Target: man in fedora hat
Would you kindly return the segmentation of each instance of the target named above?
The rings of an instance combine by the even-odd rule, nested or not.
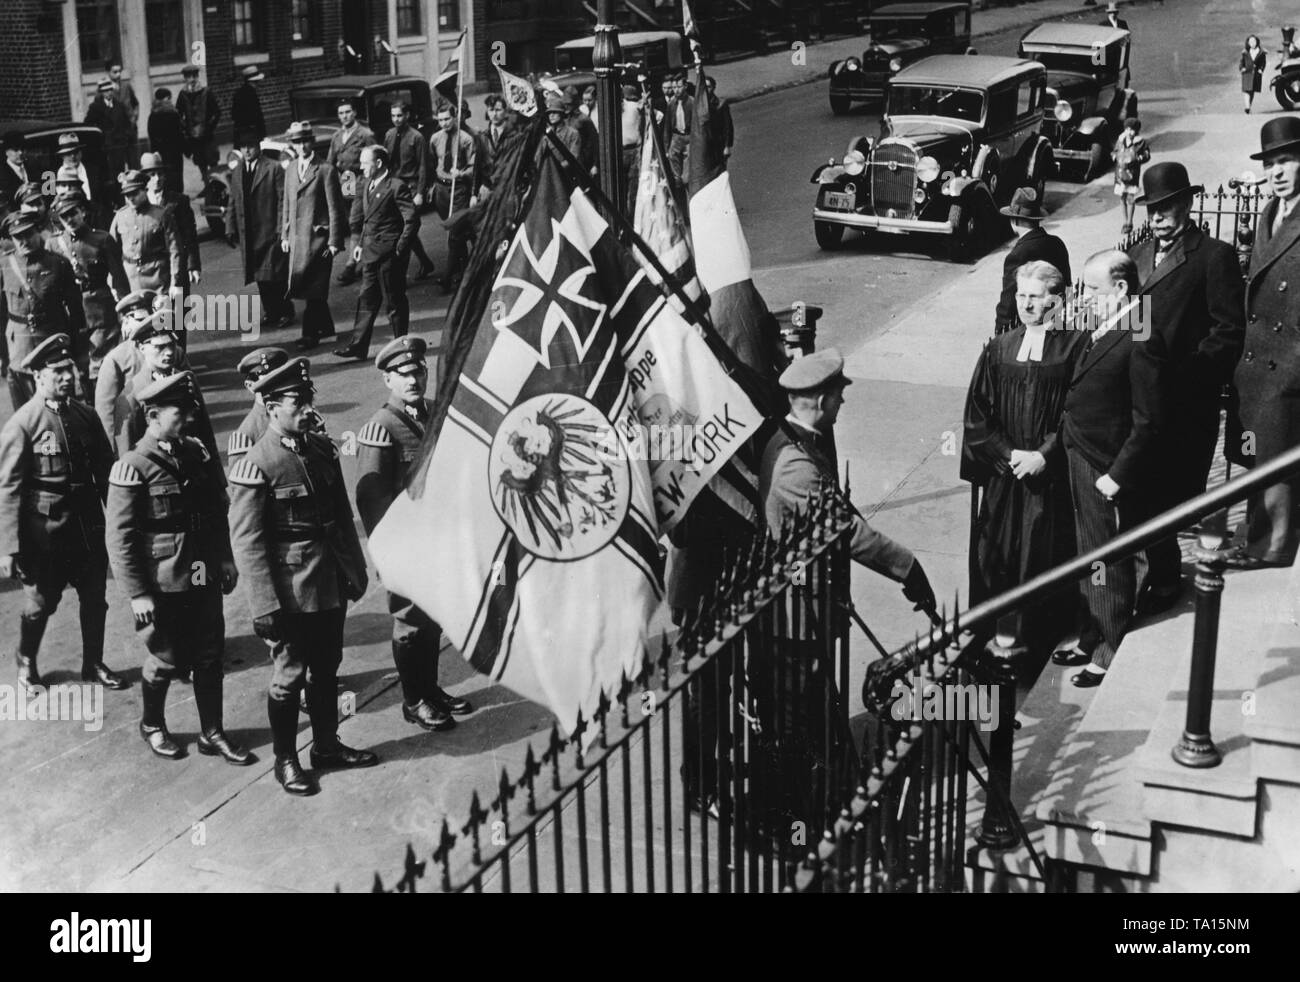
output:
[[[1223,385],[1230,380],[1242,349],[1244,330],[1243,283],[1239,264],[1232,246],[1202,233],[1190,219],[1194,195],[1203,188],[1192,185],[1184,164],[1163,161],[1148,168],[1142,175],[1143,193],[1135,201],[1146,208],[1153,237],[1129,249],[1141,279],[1140,293],[1149,299],[1150,336],[1145,340],[1167,367],[1162,391],[1168,422],[1152,473],[1161,475],[1152,490],[1153,515],[1166,511],[1204,491],[1219,430],[1220,395]],[[1138,604],[1153,613],[1173,605],[1181,591],[1180,551],[1173,536],[1147,549],[1149,573]]]
[[[333,259],[343,249],[348,219],[344,212],[342,193],[337,171],[316,154],[314,133],[309,122],[294,122],[289,129],[288,138],[297,155],[286,171],[280,227],[281,247],[289,256],[288,296],[305,300],[299,349],[314,348],[322,338],[335,336],[335,325],[327,303]]]
[[[116,182],[111,180],[111,186],[106,186],[102,169],[95,160],[86,158],[85,147],[76,132],[64,132],[58,138],[56,151],[60,161],[60,171],[66,168],[74,169],[80,182],[82,192],[86,197],[90,206],[89,214],[95,227],[106,227],[120,201]]]
[[[255,131],[259,139],[265,138],[267,131],[265,120],[258,93],[253,83],[263,80],[265,76],[257,66],[250,65],[243,68],[241,74],[243,82],[231,98],[231,118],[233,127],[237,130],[249,129]]]
[[[168,186],[166,164],[160,153],[151,153],[142,154],[140,172],[147,180],[148,199],[151,204],[161,208],[171,218],[177,234],[181,255],[181,269],[176,284],[186,291],[200,283],[202,266],[195,213],[189,196]],[[180,338],[184,344],[184,332]]]
[[[21,185],[37,180],[38,176],[26,162],[25,138],[21,133],[10,131],[3,136],[5,155],[5,162],[0,168],[0,195],[3,199],[2,206],[11,210],[14,206],[14,196]]]
[[[1261,161],[1274,194],[1259,215],[1245,291],[1245,350],[1233,376],[1238,396],[1241,437],[1225,442],[1225,451],[1248,468],[1268,461],[1300,443],[1300,309],[1300,182],[1300,117],[1284,116],[1268,121],[1261,129],[1261,151],[1250,158]],[[1295,551],[1292,516],[1294,495],[1292,480],[1269,487],[1250,504],[1245,548],[1234,565],[1289,565]]]
[[[1041,226],[1048,214],[1034,188],[1018,188],[1008,205],[999,211],[1011,220],[1012,229],[1020,236],[1004,260],[1003,285],[995,313],[995,335],[1014,329],[1017,323],[1016,292],[1016,271],[1027,262],[1042,261],[1049,263],[1061,273],[1067,283],[1072,282],[1068,250],[1062,239],[1046,232]]]
[[[183,190],[183,154],[184,140],[180,116],[173,103],[171,89],[162,87],[156,90],[154,105],[147,122],[147,129],[150,145],[153,151],[161,155],[165,165],[168,184],[175,190]]]
[[[1107,26],[1122,30],[1129,30],[1128,22],[1119,17],[1119,4],[1114,0],[1108,3],[1105,12],[1107,18],[1100,22],[1101,26]]]
[[[184,151],[200,170],[205,186],[210,171],[217,163],[218,158],[215,137],[216,127],[221,115],[221,109],[210,89],[200,83],[198,66],[187,65],[181,70],[185,86],[176,98],[176,107],[180,116],[185,143]]]
[[[558,92],[547,91],[545,98],[545,110],[548,123],[556,135],[575,160],[581,161],[583,150],[582,136],[570,120],[568,103],[564,95]]]
[[[132,291],[149,290],[166,293],[180,283],[183,259],[181,245],[174,218],[161,207],[150,202],[146,176],[137,171],[129,171],[119,176],[119,183],[127,202],[113,218],[109,232],[120,248]]]
[[[104,149],[110,175],[116,175],[128,169],[128,154],[135,141],[135,132],[127,107],[116,98],[115,86],[111,81],[105,80],[98,85],[98,96],[93,100],[86,113],[85,123],[99,128],[104,135]]]
[[[288,255],[281,247],[281,232],[285,171],[277,162],[262,155],[259,138],[254,130],[244,129],[236,133],[236,145],[242,158],[230,175],[230,204],[227,243],[240,251],[243,283],[256,282],[262,309],[260,327],[274,329],[292,324],[294,317],[293,303],[285,298],[288,291]]]

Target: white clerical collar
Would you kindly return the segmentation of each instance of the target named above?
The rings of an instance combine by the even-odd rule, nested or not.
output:
[[[1025,334],[1016,357],[1016,362],[1024,362],[1028,361],[1041,362],[1043,355],[1043,350],[1046,333],[1045,324],[1035,327],[1026,326]]]

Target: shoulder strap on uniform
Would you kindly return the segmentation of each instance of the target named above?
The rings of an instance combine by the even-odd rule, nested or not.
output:
[[[253,441],[245,434],[239,430],[235,430],[229,435],[227,450],[228,456],[233,457],[248,452],[254,445]]]
[[[228,478],[231,483],[252,487],[257,487],[267,483],[266,477],[262,470],[246,456],[242,456],[232,467]]]
[[[140,486],[145,483],[139,470],[126,460],[117,460],[110,471],[109,480],[110,484],[122,487],[129,487]]]
[[[359,444],[379,448],[386,448],[393,446],[393,441],[388,431],[378,421],[372,420],[365,424],[357,438]]]

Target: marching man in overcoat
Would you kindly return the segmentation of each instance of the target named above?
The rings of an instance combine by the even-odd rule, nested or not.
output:
[[[307,122],[293,122],[288,137],[297,154],[297,159],[290,162],[286,175],[280,225],[281,245],[289,257],[289,296],[305,300],[299,349],[311,349],[323,338],[335,336],[335,325],[328,306],[329,285],[333,259],[343,248],[347,223],[337,171],[315,153],[313,128]]]

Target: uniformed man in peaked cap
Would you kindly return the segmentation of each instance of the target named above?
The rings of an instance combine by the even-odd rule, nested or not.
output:
[[[68,338],[77,366],[84,372],[88,370],[84,311],[76,277],[67,258],[45,248],[41,230],[41,219],[37,213],[20,211],[9,215],[5,229],[14,243],[14,251],[0,261],[0,318],[4,323],[0,346],[0,376],[8,372],[10,396],[15,412],[34,396],[35,379],[22,366],[34,349],[55,334],[63,334]]]
[[[260,440],[231,466],[231,539],[236,562],[247,588],[256,635],[272,644],[273,673],[269,690],[268,710],[274,746],[276,779],[290,795],[311,795],[319,790],[315,780],[301,770],[296,751],[299,694],[305,683],[314,741],[311,756],[312,768],[373,766],[379,760],[372,752],[352,749],[338,741],[337,675],[342,656],[346,603],[362,598],[369,580],[335,446],[327,439],[309,431],[314,390],[307,360],[299,357],[261,376],[252,388],[267,408],[268,428]]]
[[[227,458],[229,464],[238,456],[248,451],[261,437],[267,429],[267,414],[261,396],[254,393],[252,406],[238,427],[228,437]],[[245,388],[252,393],[256,383],[263,375],[285,364],[289,359],[288,353],[279,347],[261,347],[253,350],[243,357],[236,367],[242,377]],[[312,406],[309,414],[312,420],[309,430],[325,436],[326,432],[325,421]]]
[[[129,381],[123,392],[127,413],[125,431],[120,431],[116,448],[119,456],[132,448],[143,436],[146,428],[141,393],[153,382],[183,371],[178,329],[173,328],[173,309],[165,307],[158,310],[134,331],[133,338],[141,357],[141,364],[136,373]],[[188,415],[185,434],[198,438],[214,459],[219,459],[216,439],[203,396],[196,383],[196,406]]]
[[[135,170],[120,174],[119,182],[127,204],[115,214],[108,232],[120,247],[127,275],[133,290],[149,289],[165,293],[173,287],[180,287],[183,262],[181,238],[171,214],[162,207],[151,203],[149,199],[147,176]]]
[[[200,721],[199,752],[240,766],[253,762],[252,754],[227,738],[222,724],[224,631],[223,595],[232,591],[238,580],[228,537],[226,480],[220,464],[197,439],[182,435],[189,417],[198,408],[198,389],[192,372],[179,372],[152,382],[138,393],[148,427],[143,437],[111,469],[107,502],[107,548],[115,578],[129,598],[137,632],[148,652],[143,664],[141,735],[156,755],[173,760],[186,754],[167,729],[164,710],[169,683],[192,668],[194,692]]]
[[[374,362],[390,392],[389,400],[370,418],[358,436],[357,508],[367,535],[371,534],[395,498],[403,492],[407,473],[421,446],[432,406],[425,394],[427,388],[426,341],[409,335],[392,340],[379,354]],[[454,727],[453,715],[463,715],[473,711],[468,701],[445,692],[438,684],[438,668],[441,627],[408,599],[389,592],[389,608],[394,617],[392,650],[403,692],[403,718],[429,731]]]
[[[82,648],[82,679],[114,689],[124,689],[127,683],[104,665],[106,555],[104,545],[105,524],[102,503],[114,454],[92,410],[75,400],[76,376],[70,337],[57,333],[41,342],[26,357],[21,367],[35,378],[36,394],[0,428],[0,577],[18,576],[23,582],[24,601],[16,656],[19,682],[29,693],[42,683],[35,663],[47,622],[59,605],[64,589],[71,584],[78,593]]]

